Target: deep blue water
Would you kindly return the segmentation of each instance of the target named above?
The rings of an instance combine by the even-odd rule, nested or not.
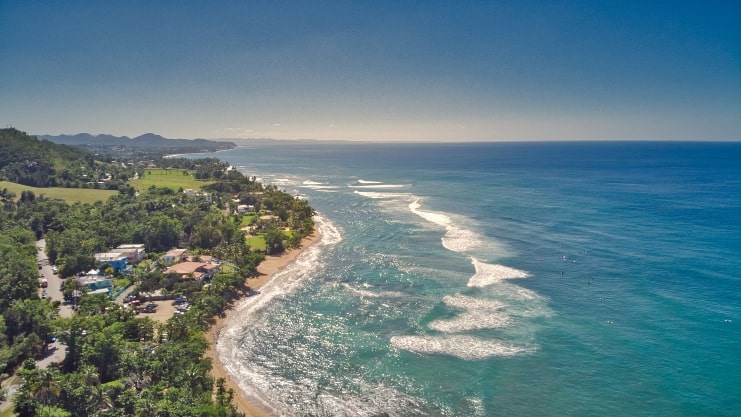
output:
[[[269,403],[277,415],[369,416],[380,413],[401,416],[733,416],[741,407],[741,143],[619,143],[366,144],[306,142],[257,142],[248,146],[214,154],[242,171],[308,199],[317,210],[322,240],[257,296],[246,300],[219,339],[219,353],[249,395]]]

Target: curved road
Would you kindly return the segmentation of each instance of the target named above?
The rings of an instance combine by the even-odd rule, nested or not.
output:
[[[36,242],[38,250],[37,255],[37,260],[41,265],[41,269],[39,270],[40,278],[46,278],[48,282],[48,286],[46,289],[47,297],[54,301],[57,300],[61,302],[59,313],[60,317],[71,317],[73,313],[72,306],[64,303],[62,292],[60,288],[64,280],[54,273],[45,253],[45,240],[43,239]],[[44,369],[53,363],[61,362],[64,358],[66,353],[66,349],[64,345],[57,341],[48,345],[48,349],[44,357],[36,360],[38,369]],[[7,400],[0,402],[0,412],[1,412],[13,406],[12,401],[14,395],[19,385],[15,384],[3,385],[3,388],[7,388]],[[39,296],[43,288],[39,288]],[[21,381],[15,381],[19,384]]]

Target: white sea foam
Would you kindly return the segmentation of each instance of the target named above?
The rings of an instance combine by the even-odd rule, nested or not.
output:
[[[484,240],[481,235],[473,231],[456,226],[449,215],[442,213],[420,210],[421,205],[418,198],[416,199],[408,206],[411,212],[432,223],[445,228],[446,233],[441,240],[443,247],[451,251],[459,253],[464,253],[480,249],[485,246]]]
[[[395,348],[419,353],[448,355],[467,360],[477,360],[497,356],[513,356],[519,354],[534,352],[534,348],[518,346],[491,339],[481,339],[473,336],[459,335],[431,336],[426,335],[422,336],[395,336],[391,338],[391,343]]]
[[[382,182],[378,181],[365,180],[361,179],[357,181],[357,182],[361,184],[382,184]]]
[[[447,333],[457,333],[476,330],[500,328],[511,325],[513,321],[509,316],[501,311],[506,305],[500,301],[473,297],[458,294],[454,296],[446,296],[443,300],[445,304],[449,306],[466,310],[466,311],[457,315],[453,318],[444,320],[436,320],[430,323],[428,327],[434,330]]]
[[[451,307],[469,310],[476,310],[489,312],[499,310],[507,306],[505,304],[497,300],[495,300],[480,298],[458,294],[451,296],[445,296],[442,301],[447,305]]]
[[[277,405],[270,393],[270,388],[281,382],[287,384],[291,383],[287,381],[278,381],[270,375],[244,361],[240,342],[245,326],[252,326],[259,319],[256,314],[276,299],[291,293],[306,282],[315,272],[320,265],[319,258],[324,247],[335,245],[342,240],[341,230],[321,216],[316,216],[315,221],[320,239],[317,243],[307,248],[285,269],[273,276],[271,280],[260,288],[260,294],[243,299],[229,316],[218,338],[216,349],[220,359],[228,372],[239,384],[240,388],[249,396],[271,408],[278,415],[290,415],[289,410]]]
[[[513,286],[508,293],[508,296],[512,299],[522,301],[542,300],[544,298],[531,290],[517,286]]]
[[[369,290],[361,289],[347,283],[340,284],[349,291],[354,294],[361,297],[366,298],[400,298],[404,296],[404,294],[400,292],[396,291],[382,291],[376,292]]]
[[[448,227],[451,222],[450,217],[444,214],[425,211],[420,210],[421,205],[418,198],[416,200],[409,204],[409,209],[414,213],[426,220],[443,227]]]
[[[335,190],[341,187],[334,185],[330,185],[310,180],[305,180],[300,187],[319,191],[330,190]]]
[[[304,185],[303,188],[313,189],[315,190],[332,189],[336,189],[340,188],[338,186],[326,185]]]
[[[325,191],[336,190],[340,188],[338,186],[326,185],[302,185],[301,188],[312,189],[312,190],[323,191]]]
[[[484,287],[498,283],[503,280],[519,278],[525,278],[529,276],[527,272],[497,264],[488,264],[480,261],[475,258],[472,258],[472,262],[475,268],[475,273],[470,279],[467,285],[470,287]]]
[[[367,198],[376,199],[392,199],[407,198],[410,194],[402,193],[397,193],[375,192],[370,191],[366,192],[356,190],[354,193]]]
[[[261,287],[259,295],[245,298],[236,306],[234,311],[230,316],[219,338],[220,354],[234,348],[234,342],[241,331],[243,323],[254,317],[254,313],[262,309],[277,297],[281,297],[292,292],[307,279],[318,266],[318,259],[323,247],[335,245],[342,240],[342,235],[338,228],[322,216],[316,216],[315,221],[320,238],[319,242],[307,248],[289,265],[282,271],[275,274],[270,281]]]
[[[371,185],[349,185],[347,186],[351,188],[368,189],[372,189],[401,188],[405,188],[410,186],[406,184],[373,184]]]
[[[431,329],[445,333],[458,333],[477,330],[503,328],[511,325],[513,322],[512,318],[505,314],[482,311],[468,311],[458,315],[453,318],[445,320],[437,320],[432,322],[427,326]]]
[[[464,253],[478,249],[483,246],[483,240],[478,233],[468,230],[449,225],[446,234],[442,239],[442,243],[445,248],[451,251],[459,253]]]

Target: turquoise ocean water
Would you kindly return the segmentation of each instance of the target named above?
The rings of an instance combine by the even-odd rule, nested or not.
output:
[[[316,221],[323,238],[254,297],[242,301],[219,338],[218,353],[248,395],[267,404],[277,416],[736,416],[741,413],[741,144],[663,143],[367,144],[264,141],[214,154],[241,171],[309,200],[319,213]]]

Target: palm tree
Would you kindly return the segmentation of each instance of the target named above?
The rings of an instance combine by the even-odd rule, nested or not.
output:
[[[50,414],[52,405],[60,395],[62,387],[58,372],[48,367],[40,372],[38,383],[35,389],[35,395],[42,403],[48,407],[48,411]]]
[[[88,398],[87,406],[87,410],[99,408],[100,398],[100,382],[99,375],[96,368],[93,366],[88,364],[83,366],[78,373],[78,382],[84,387],[88,387],[93,398]]]

